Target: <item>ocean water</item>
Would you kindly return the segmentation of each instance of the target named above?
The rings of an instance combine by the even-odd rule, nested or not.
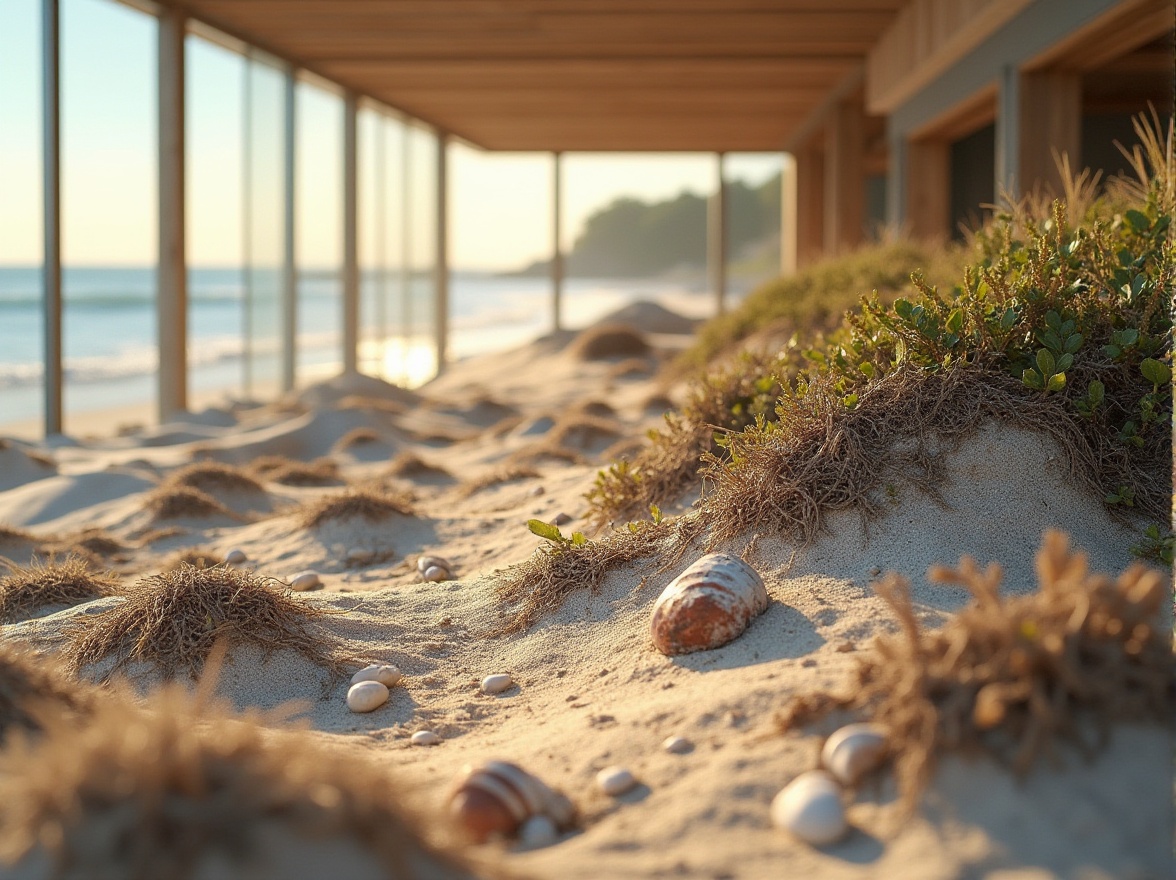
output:
[[[63,328],[66,415],[74,414],[151,404],[154,400],[157,360],[153,269],[128,267],[65,268]],[[276,271],[254,270],[252,306],[246,308],[244,273],[239,269],[193,268],[189,281],[189,381],[192,392],[223,392],[226,397],[267,397],[274,393],[280,368],[279,310]],[[451,277],[451,359],[522,345],[551,329],[551,284],[546,278],[521,278],[456,272]],[[401,384],[420,384],[432,374],[432,308],[427,277],[408,279],[367,275],[361,281],[361,368]],[[39,268],[0,267],[0,426],[41,418],[43,333]],[[307,273],[299,278],[297,375],[300,386],[335,372],[341,364],[341,283],[335,273]],[[711,296],[682,284],[661,281],[568,279],[562,303],[565,327],[581,327],[630,302],[650,299],[696,318],[711,313]]]

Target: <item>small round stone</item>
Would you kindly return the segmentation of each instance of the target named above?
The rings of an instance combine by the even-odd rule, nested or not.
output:
[[[247,561],[247,556],[245,552],[238,548],[233,548],[226,553],[225,560],[226,563],[232,565],[238,565]]]
[[[558,526],[566,525],[572,521],[572,517],[564,512],[558,512],[552,520],[552,524]]]
[[[352,685],[365,681],[377,681],[389,689],[402,681],[403,675],[397,667],[392,665],[371,664],[355,673],[350,681]]]
[[[453,567],[449,561],[441,557],[434,555],[421,555],[417,560],[417,570],[423,575],[430,567],[440,567],[451,571]]]
[[[370,561],[374,555],[373,551],[360,547],[355,547],[347,550],[346,557],[349,562],[356,563],[362,563]]]
[[[663,741],[663,747],[665,751],[674,754],[684,754],[693,750],[693,744],[688,740],[680,736],[672,736]]]
[[[317,572],[310,570],[305,570],[297,574],[291,579],[290,584],[291,589],[297,591],[304,591],[316,588],[321,585],[321,581]]]
[[[369,680],[352,684],[347,693],[347,705],[352,712],[359,713],[370,712],[382,705],[389,699],[389,689],[379,681]]]
[[[441,582],[451,580],[451,573],[445,567],[433,565],[423,572],[424,580],[430,582]]]
[[[605,768],[597,773],[596,778],[597,785],[604,794],[611,796],[617,796],[623,794],[636,786],[637,780],[627,768],[614,766]]]
[[[415,733],[411,736],[411,744],[421,746],[430,746],[438,744],[441,740],[441,736],[430,730],[423,730]]]
[[[521,843],[531,847],[540,847],[549,845],[557,840],[559,836],[559,831],[554,821],[546,815],[535,815],[525,821],[518,832]]]
[[[770,811],[772,823],[777,827],[786,830],[802,841],[818,846],[832,843],[842,838],[848,830],[841,797],[841,791],[835,780],[826,772],[818,770],[802,773],[780,791],[772,801]]]
[[[509,673],[489,675],[481,681],[481,689],[484,694],[491,695],[502,693],[513,685],[513,681],[512,677]]]

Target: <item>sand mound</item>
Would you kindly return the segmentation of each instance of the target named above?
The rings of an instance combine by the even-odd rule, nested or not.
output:
[[[581,360],[600,360],[616,358],[626,358],[648,354],[650,350],[649,344],[642,332],[631,325],[617,323],[613,324],[596,324],[577,335],[567,350],[572,357]]]
[[[628,324],[645,333],[670,334],[692,334],[701,322],[683,316],[652,301],[642,300],[627,305],[605,316],[596,324]]]
[[[410,408],[419,402],[419,396],[414,392],[373,377],[361,374],[344,374],[334,378],[312,385],[297,393],[293,400],[308,409],[334,408],[347,397],[354,397],[387,400]]]
[[[51,458],[37,453],[33,453],[10,441],[0,437],[0,492],[54,475],[57,471],[56,465]]]

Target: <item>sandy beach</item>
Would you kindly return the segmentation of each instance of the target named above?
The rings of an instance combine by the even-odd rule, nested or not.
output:
[[[320,746],[394,775],[434,834],[474,858],[482,873],[551,878],[985,877],[1160,878],[1172,872],[1171,730],[1136,724],[1115,725],[1108,746],[1092,760],[1064,747],[1022,779],[986,757],[945,757],[914,816],[902,813],[893,776],[884,770],[862,784],[847,809],[851,830],[839,843],[814,847],[771,825],[768,805],[786,782],[814,766],[832,721],[782,734],[776,716],[797,694],[844,687],[877,636],[898,631],[898,621],[871,585],[883,571],[908,577],[916,612],[924,626],[937,627],[967,603],[965,590],[927,582],[927,567],[969,555],[1003,565],[1006,596],[1035,590],[1034,557],[1046,528],[1062,529],[1089,554],[1092,570],[1116,574],[1131,564],[1135,529],[1073,483],[1060,450],[1041,435],[993,423],[943,453],[947,476],[937,500],[910,486],[896,487],[883,514],[867,523],[854,512],[834,513],[817,541],[806,546],[764,533],[709,548],[704,534],[678,554],[638,559],[610,570],[598,591],[578,590],[555,612],[522,631],[500,634],[515,609],[497,594],[509,567],[525,562],[545,544],[525,524],[532,518],[584,530],[585,500],[600,468],[662,423],[664,411],[685,389],[664,367],[690,340],[689,323],[652,306],[623,314],[650,345],[648,355],[577,356],[570,333],[461,363],[415,393],[364,377],[333,379],[272,407],[215,410],[127,437],[57,445],[51,453],[13,441],[0,454],[0,522],[9,527],[0,552],[18,564],[95,528],[113,540],[94,560],[124,587],[164,569],[178,552],[197,548],[218,562],[235,548],[245,555],[236,568],[288,582],[311,569],[322,585],[295,597],[327,613],[315,622],[353,657],[344,678],[292,651],[231,647],[217,689],[241,711],[307,700],[303,720]],[[669,658],[650,640],[650,606],[670,580],[710,549],[741,555],[763,578],[771,604],[740,637],[724,647]],[[576,826],[545,846],[499,840],[478,846],[454,843],[445,813],[446,788],[460,767],[492,759],[514,761],[573,800]],[[333,463],[321,485],[286,485],[256,473],[260,486],[208,489],[224,508],[208,515],[178,514],[150,501],[171,476],[198,461],[247,467],[266,456]],[[43,609],[3,627],[3,641],[60,655],[71,628],[127,601],[117,594],[74,605]],[[348,711],[348,678],[364,662],[394,664],[405,675],[384,704],[366,715]],[[331,514],[308,526],[307,505],[349,490],[391,494],[405,507],[372,517]],[[637,783],[617,797],[602,793],[594,777],[612,765],[630,769]],[[454,579],[424,582],[416,564],[422,554],[442,557]],[[132,662],[125,670],[143,694],[160,682],[156,669]],[[508,689],[488,696],[479,683],[495,674],[510,674]],[[91,689],[110,663],[84,669],[79,688]],[[428,730],[439,737],[435,746],[413,745],[412,734]],[[284,876],[317,876],[309,859]],[[662,746],[670,736],[686,740],[679,753]],[[28,860],[14,876],[42,876]],[[353,852],[340,861],[364,877]],[[689,513],[696,490],[671,513]]]

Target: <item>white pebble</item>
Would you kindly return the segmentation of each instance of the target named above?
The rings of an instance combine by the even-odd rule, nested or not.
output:
[[[290,586],[292,590],[299,591],[309,590],[317,587],[321,585],[321,581],[317,572],[311,570],[307,570],[298,573],[291,579]]]
[[[440,736],[431,730],[424,730],[414,733],[411,737],[411,741],[412,745],[427,746],[437,745],[441,740]]]
[[[843,727],[834,732],[826,741],[821,751],[821,765],[838,780],[845,785],[853,785],[864,775],[878,767],[886,755],[887,743],[884,729],[873,723],[855,723]]]
[[[611,796],[617,796],[623,794],[636,786],[637,780],[627,768],[614,766],[605,768],[597,773],[596,778],[597,785],[604,794]]]
[[[665,751],[675,754],[683,754],[692,750],[693,744],[688,740],[679,736],[672,736],[663,741],[663,747]]]
[[[247,556],[244,551],[238,548],[235,548],[228,551],[225,557],[225,563],[232,565],[237,565],[247,561]]]
[[[439,566],[432,566],[423,572],[424,580],[430,582],[441,582],[451,580],[451,574],[446,568]]]
[[[481,681],[481,689],[484,694],[491,695],[502,693],[513,685],[513,680],[510,674],[507,673],[503,674],[496,674],[488,676]]]
[[[403,675],[396,666],[390,665],[372,664],[354,673],[350,684],[355,684],[365,681],[377,681],[389,689],[402,681]]]
[[[379,681],[367,680],[351,685],[347,694],[347,706],[354,713],[364,713],[372,711],[385,703],[389,697],[389,689]]]
[[[433,555],[421,555],[417,560],[417,568],[419,573],[424,574],[430,567],[440,567],[451,571],[453,567],[449,561],[441,557]]]
[[[848,829],[841,799],[841,791],[835,780],[824,771],[816,770],[801,774],[781,790],[772,801],[770,810],[772,823],[777,827],[788,831],[802,841],[815,845],[831,844],[844,836]]]
[[[362,563],[371,560],[374,555],[373,551],[359,547],[355,547],[348,550],[346,554],[347,560],[354,563]]]
[[[540,814],[531,817],[524,822],[519,831],[519,838],[522,843],[531,847],[540,847],[549,845],[557,840],[559,836],[559,832],[554,820],[545,815]]]

